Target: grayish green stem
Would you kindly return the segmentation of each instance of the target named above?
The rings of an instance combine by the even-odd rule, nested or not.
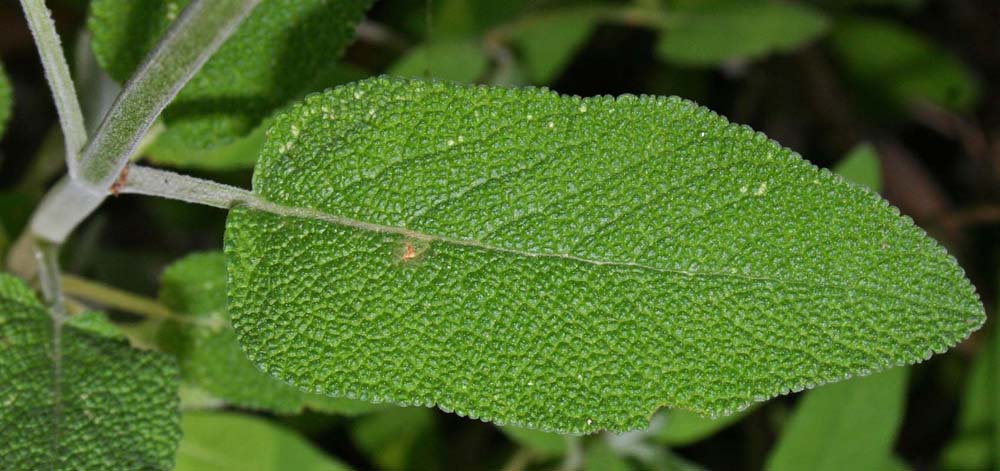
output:
[[[124,185],[119,189],[120,193],[129,194],[140,194],[160,197],[221,208],[228,209],[239,204],[247,204],[258,205],[263,203],[255,194],[243,189],[163,170],[135,165],[130,165]]]
[[[95,135],[82,154],[78,176],[82,183],[96,192],[105,191],[115,180],[148,129],[166,106],[234,30],[260,0],[195,0],[185,9],[128,82],[99,127]]]
[[[76,181],[69,178],[64,178],[49,191],[36,209],[29,224],[30,231],[37,237],[50,243],[57,244],[64,242],[68,235],[83,219],[97,208],[106,196],[106,192],[95,192]]]
[[[21,4],[39,52],[47,80],[51,89],[62,129],[65,137],[66,159],[71,175],[75,170],[75,164],[78,154],[87,141],[87,134],[80,106],[78,102],[74,86],[58,35],[48,10],[43,0],[21,0]]]

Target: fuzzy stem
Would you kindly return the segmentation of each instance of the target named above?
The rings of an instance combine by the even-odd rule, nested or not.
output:
[[[87,134],[79,102],[61,44],[49,11],[42,0],[21,0],[21,4],[37,47],[49,86],[52,92],[62,130],[65,137],[66,161],[72,175],[75,171],[75,165],[78,154],[87,141]]]

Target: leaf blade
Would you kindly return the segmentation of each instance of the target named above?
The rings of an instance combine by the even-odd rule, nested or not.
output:
[[[57,358],[51,323],[42,306],[19,280],[0,273],[0,408],[0,454],[5,465],[15,469],[170,469],[180,435],[176,389],[176,367],[169,357],[160,353],[135,351],[109,328],[107,322],[91,315],[73,317],[62,327]]]
[[[508,90],[393,79],[375,79],[316,95],[275,120],[254,176],[254,192],[277,208],[277,215],[243,207],[231,210],[226,233],[232,323],[248,355],[264,370],[298,386],[333,395],[439,407],[493,422],[564,432],[642,428],[657,406],[668,405],[709,414],[730,413],[758,400],[890,366],[916,362],[957,342],[982,323],[982,306],[954,260],[876,195],[813,167],[766,138],[683,100],[627,97],[579,100],[542,90]]]

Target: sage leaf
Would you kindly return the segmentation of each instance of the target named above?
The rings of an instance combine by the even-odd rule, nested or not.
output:
[[[771,2],[739,2],[704,2],[672,9],[664,25],[656,51],[663,59],[680,65],[701,66],[712,66],[735,60],[746,61],[758,59],[774,53],[792,51],[821,36],[828,29],[828,20],[817,10],[800,4]]]
[[[346,471],[350,468],[323,453],[298,434],[267,420],[242,414],[218,412],[189,412],[184,414],[182,421],[184,436],[177,453],[177,465],[174,471]]]
[[[819,169],[764,136],[683,99],[629,96],[582,99],[537,89],[508,89],[378,78],[316,94],[277,118],[268,133],[254,177],[254,191],[263,203],[231,209],[225,236],[231,321],[246,354],[262,369],[284,381],[313,392],[378,402],[428,405],[493,422],[560,432],[642,429],[659,405],[710,415],[728,414],[770,397],[918,361],[949,348],[981,325],[985,316],[977,295],[952,256],[873,192]]]
[[[335,84],[326,78],[337,66],[335,62],[353,37],[355,24],[359,21],[373,0],[265,0],[250,13],[239,27],[183,89],[163,114],[168,129],[181,135],[191,147],[205,148],[230,142],[249,133],[276,109],[309,92]],[[99,64],[116,80],[125,81],[189,0],[96,0],[91,4],[88,26],[93,35],[92,48]]]
[[[270,411],[282,414],[296,414],[307,408],[325,412],[354,415],[370,411],[382,407],[360,401],[306,393],[281,382],[258,370],[246,357],[236,340],[226,308],[226,270],[223,255],[217,251],[189,255],[171,265],[162,273],[160,294],[161,302],[179,316],[177,321],[167,321],[158,334],[162,348],[177,357],[182,377],[217,398],[237,406]]]
[[[72,317],[56,332],[45,309],[24,284],[12,276],[0,273],[0,455],[4,469],[89,470],[116,469],[149,470],[170,470],[180,435],[177,392],[177,369],[172,359],[166,354],[132,349],[124,338],[100,314],[92,313]]]

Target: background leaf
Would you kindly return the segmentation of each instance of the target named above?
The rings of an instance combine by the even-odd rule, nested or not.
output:
[[[770,471],[793,470],[843,470],[847,469],[870,470],[886,469],[892,458],[892,446],[903,416],[907,369],[897,368],[866,377],[861,377],[812,391],[802,398],[789,422],[785,427],[774,450],[768,459],[766,469]]]
[[[655,440],[661,443],[673,446],[684,446],[701,440],[741,420],[753,408],[749,408],[736,413],[716,418],[706,418],[692,412],[681,410],[666,410],[661,412],[663,424],[654,434]]]
[[[804,5],[791,3],[759,1],[708,1],[690,4],[668,10],[667,18],[656,50],[664,60],[683,65],[705,66],[716,65],[733,60],[753,60],[777,52],[786,52],[800,47],[827,31],[828,21],[820,12]]]
[[[549,457],[560,456],[566,453],[567,449],[567,437],[559,434],[512,426],[500,427],[502,432],[515,442],[531,450],[535,453],[543,457]]]
[[[361,450],[381,469],[389,471],[417,469],[428,471],[439,469],[438,462],[434,457],[441,444],[437,442],[437,430],[434,416],[431,410],[422,407],[391,408],[366,416],[352,424],[350,435],[356,446]]]
[[[487,69],[488,61],[483,50],[482,45],[473,39],[455,39],[445,38],[432,41],[411,49],[397,62],[388,70],[387,74],[394,75],[421,78],[434,78],[464,83],[475,83]]]
[[[0,137],[2,137],[11,114],[13,106],[13,91],[10,83],[2,64],[0,64]]]
[[[928,103],[956,110],[969,110],[979,98],[979,84],[975,77],[953,54],[916,33],[902,26],[887,21],[863,18],[851,18],[839,22],[830,37],[831,48],[840,65],[844,68],[848,76],[857,86],[869,107],[876,110],[881,106],[909,106],[921,103]]]
[[[0,452],[4,469],[136,469],[169,470],[180,435],[177,410],[177,369],[170,357],[161,353],[136,351],[96,313],[72,318],[63,326],[57,342],[49,315],[22,282],[6,274],[0,274],[0,428]]]
[[[224,256],[218,252],[190,254],[168,267],[162,275],[160,297],[165,306],[177,313],[182,322],[168,321],[158,335],[165,350],[177,356],[183,378],[216,397],[234,405],[286,414],[300,413],[306,407],[321,411],[354,415],[376,409],[380,406],[344,398],[336,398],[306,393],[276,380],[259,370],[248,360],[238,344],[230,325],[226,305],[226,273]]]
[[[556,79],[558,74],[567,66],[574,53],[579,49],[596,28],[602,9],[581,7],[541,12],[532,14],[505,32],[515,47],[519,48],[527,75],[534,84],[547,84]]]
[[[281,471],[285,470],[308,471],[347,471],[349,468],[318,450],[297,434],[267,420],[247,415],[217,412],[186,412],[182,418],[183,438],[178,449],[176,471]]]
[[[182,90],[163,115],[170,133],[176,133],[189,147],[202,148],[228,143],[249,133],[277,109],[295,98],[336,83],[336,62],[354,35],[354,28],[372,0],[265,0],[259,5]],[[97,60],[114,79],[125,81],[188,1],[184,0],[95,0],[91,5],[88,26],[93,35],[92,47]]]
[[[542,90],[515,90],[376,78],[314,96],[275,120],[254,176],[254,190],[277,215],[242,207],[230,211],[226,234],[230,311],[235,329],[249,357],[264,370],[301,388],[377,402],[429,405],[494,422],[564,432],[645,428],[651,413],[662,404],[709,414],[727,414],[772,396],[923,359],[963,339],[983,322],[982,305],[961,270],[944,250],[874,194],[808,164],[766,138],[684,100],[633,97],[577,99]]]

